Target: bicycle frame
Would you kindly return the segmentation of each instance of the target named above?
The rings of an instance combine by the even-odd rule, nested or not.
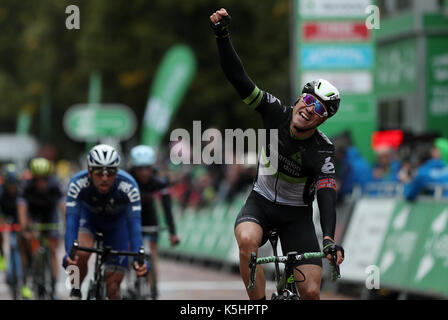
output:
[[[255,285],[256,269],[257,264],[275,263],[275,277],[277,285],[276,287],[277,291],[273,293],[271,300],[297,300],[300,298],[297,292],[297,289],[295,284],[294,273],[295,268],[300,261],[315,258],[325,258],[326,255],[322,252],[312,252],[301,254],[297,254],[297,252],[288,252],[286,256],[277,256],[277,246],[278,236],[276,230],[272,230],[269,235],[269,239],[272,246],[274,254],[273,256],[258,258],[255,252],[251,252],[251,257],[249,262],[250,276],[248,290],[253,290]],[[332,266],[332,279],[335,280],[340,277],[339,270]],[[281,277],[280,275],[278,263],[284,263],[285,267]]]
[[[51,261],[48,235],[44,234],[45,231],[49,231],[57,229],[60,225],[52,223],[38,223],[31,226],[34,232],[39,232],[38,238],[39,246],[36,252],[32,258],[32,263],[34,271],[33,278],[33,283],[36,294],[39,299],[50,299],[54,298],[55,290],[55,283],[51,283],[57,279],[53,279],[53,267]]]
[[[96,253],[94,279],[89,284],[89,288],[87,298],[87,300],[95,299],[98,300],[103,300],[107,299],[107,285],[105,279],[105,268],[104,264],[113,256],[138,256],[138,264],[141,265],[144,263],[144,258],[145,254],[143,248],[140,248],[139,252],[118,251],[114,250],[109,246],[103,246],[103,235],[100,233],[96,233],[96,248],[84,247],[79,247],[77,240],[75,240],[72,247],[69,255],[72,260],[74,259],[77,250],[84,251],[92,253]]]

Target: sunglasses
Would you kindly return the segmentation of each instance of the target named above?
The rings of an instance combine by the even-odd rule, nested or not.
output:
[[[326,117],[328,114],[326,109],[322,103],[316,98],[312,95],[308,94],[303,94],[302,97],[302,99],[306,106],[310,106],[314,105],[314,109],[313,110],[315,114],[322,118],[322,117]]]
[[[118,168],[114,167],[95,167],[91,169],[91,171],[92,173],[97,176],[102,176],[105,174],[109,176],[114,176],[117,174],[118,170]]]
[[[137,171],[150,170],[152,169],[152,166],[139,166],[135,167],[136,172]]]

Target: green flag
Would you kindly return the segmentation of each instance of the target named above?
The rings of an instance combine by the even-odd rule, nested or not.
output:
[[[156,148],[169,127],[172,116],[176,112],[189,84],[190,84],[196,70],[196,63],[194,54],[190,48],[184,45],[176,45],[169,50],[164,57],[156,75],[155,80],[151,89],[147,104],[143,121],[142,143]]]

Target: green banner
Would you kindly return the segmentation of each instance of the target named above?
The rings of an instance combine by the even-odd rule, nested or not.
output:
[[[430,207],[432,210],[426,209],[419,214],[426,216],[425,226],[422,237],[422,240],[418,241],[418,245],[415,251],[415,256],[410,266],[410,271],[407,283],[409,287],[436,294],[438,293],[448,295],[448,204],[431,204],[427,203],[426,208]]]
[[[377,52],[376,85],[376,89],[379,97],[390,95],[405,94],[412,94],[416,92],[417,80],[417,47],[416,40],[414,38],[397,42],[386,45],[379,46]]]
[[[381,273],[380,280],[382,285],[412,291],[438,295],[448,295],[448,279],[446,275],[448,268],[448,207],[446,203],[437,203],[426,201],[421,201],[416,203],[398,202],[389,223],[387,234],[385,238],[376,264],[379,268]]]
[[[432,36],[427,38],[427,61],[426,65],[427,103],[427,126],[428,130],[435,131],[446,137],[448,136],[448,128],[446,124],[448,123],[448,42],[446,36]]]
[[[388,230],[376,265],[380,268],[381,274],[381,283],[402,288],[407,286],[406,282],[410,267],[414,260],[415,250],[419,242],[423,237],[425,225],[424,224],[425,218],[428,213],[426,204],[417,203],[413,205],[406,203],[398,203],[391,217]]]
[[[172,116],[176,111],[196,71],[196,63],[194,54],[190,48],[184,45],[176,45],[168,51],[163,60],[156,75],[155,81],[151,89],[150,95],[147,104],[143,121],[142,143],[157,147],[169,127]]]

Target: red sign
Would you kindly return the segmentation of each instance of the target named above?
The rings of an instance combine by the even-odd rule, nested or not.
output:
[[[370,33],[363,22],[311,22],[309,23],[304,23],[302,31],[303,39],[307,41],[366,41],[370,38]]]

